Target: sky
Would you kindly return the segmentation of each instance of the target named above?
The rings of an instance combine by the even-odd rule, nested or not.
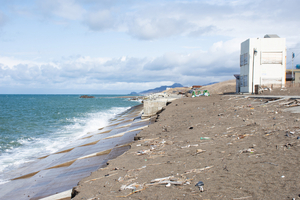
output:
[[[28,0],[0,0],[0,94],[126,94],[134,91],[137,92],[165,85],[179,83],[185,86],[200,85],[234,79],[233,74],[239,74],[239,65],[240,43],[250,38],[262,38],[267,34],[276,34],[286,39],[287,51],[287,68],[292,68],[292,51],[296,54],[293,64],[300,64],[300,23],[299,16],[300,0],[182,0],[178,1],[166,0]]]

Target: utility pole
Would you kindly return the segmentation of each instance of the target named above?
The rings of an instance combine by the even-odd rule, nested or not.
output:
[[[257,49],[255,47],[253,50],[253,59],[252,74],[252,94],[254,94],[254,69],[255,63],[254,65],[255,60],[256,59],[254,59],[257,53]]]
[[[292,83],[294,83],[294,77],[293,66],[293,62],[295,55],[292,51]]]

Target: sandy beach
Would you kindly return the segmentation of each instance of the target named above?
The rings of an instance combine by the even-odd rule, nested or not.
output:
[[[127,1],[113,0],[0,0],[0,200],[148,200],[188,200],[192,199],[209,200],[300,200],[300,23],[299,16],[300,0],[277,1],[267,0],[252,1],[248,0],[167,0],[145,1],[131,0]]]
[[[131,149],[115,159],[109,161],[107,167],[94,172],[88,177],[81,180],[73,190],[73,199],[294,199],[300,199],[299,180],[300,161],[299,157],[300,143],[300,114],[291,112],[300,105],[298,100],[288,98],[276,99],[251,98],[240,95],[227,95],[213,94],[209,97],[183,98],[174,101],[155,117],[155,122],[139,133],[131,145]],[[279,90],[269,94],[285,95],[299,94],[298,90],[286,92]],[[196,185],[201,180],[204,184],[204,192],[200,191]]]

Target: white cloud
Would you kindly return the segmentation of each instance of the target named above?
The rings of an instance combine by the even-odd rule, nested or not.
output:
[[[66,89],[71,88],[77,88],[82,89],[87,88],[96,90],[99,89],[114,88],[115,84],[119,84],[118,89],[128,90],[130,85],[135,85],[135,90],[144,90],[145,82],[152,86],[164,83],[172,83],[177,82],[186,85],[200,84],[233,78],[232,74],[238,72],[238,54],[239,48],[236,44],[240,42],[238,39],[225,42],[218,42],[212,45],[209,51],[205,52],[201,51],[195,51],[190,54],[168,53],[156,58],[136,58],[132,57],[108,58],[95,58],[80,56],[64,58],[59,61],[46,63],[30,62],[26,61],[0,58],[0,68],[2,76],[1,85],[23,85],[24,87],[30,82],[30,87],[37,88],[41,87]]]
[[[297,17],[299,1],[295,0],[282,1],[266,0],[258,0],[254,2],[250,0],[240,1],[233,0],[195,1],[152,1],[148,2],[142,1],[128,1],[124,3],[117,1],[70,0],[58,1],[60,0],[38,0],[38,6],[44,15],[49,17],[54,16],[60,18],[60,20],[75,20],[87,26],[90,30],[97,31],[113,30],[127,33],[136,38],[144,40],[151,40],[175,36],[183,36],[200,37],[204,35],[216,36],[223,35],[231,38],[240,37],[255,37],[262,36],[270,32],[287,37],[287,35],[296,35],[290,33],[291,31],[296,33],[300,31],[298,16]]]
[[[239,1],[235,0],[177,1],[139,1],[131,0],[124,2],[113,0],[98,1],[94,0],[37,0],[36,8],[40,11],[35,10],[32,4],[23,4],[12,9],[0,11],[0,26],[12,46],[7,45],[8,53],[0,57],[0,86],[19,86],[31,88],[63,88],[67,89],[76,88],[103,89],[116,88],[142,90],[165,83],[179,82],[185,85],[202,84],[234,78],[231,74],[239,72],[239,57],[240,43],[249,38],[262,37],[266,34],[277,34],[282,37],[286,38],[289,54],[299,49],[300,39],[300,25],[298,14],[299,0],[293,0],[282,1],[276,0]],[[36,32],[41,28],[41,34],[37,37],[38,44],[33,40],[26,43],[31,34],[31,29]],[[39,27],[41,16],[52,23],[50,29],[47,23]],[[12,18],[11,29],[3,26],[8,17]],[[38,56],[49,61],[54,57],[52,62],[39,62],[33,59]],[[53,44],[46,43],[47,37],[62,36],[56,40],[50,40]],[[57,59],[57,56],[79,54],[86,56],[74,56]],[[26,17],[26,26],[23,30],[19,27]],[[59,29],[55,29],[57,24],[69,25]],[[54,55],[45,53],[45,48],[49,52],[59,52]],[[29,55],[29,52],[42,52],[37,55]],[[23,17],[18,22],[17,16]],[[19,56],[18,52],[26,52]],[[5,5],[11,5],[8,0]],[[61,47],[66,52],[59,51]],[[5,48],[1,53],[7,53]],[[131,53],[142,56],[132,56]],[[101,57],[103,54],[110,57]],[[100,33],[107,30],[110,32]]]
[[[64,1],[58,0],[38,0],[38,7],[42,12],[44,15],[49,16],[55,16],[70,20],[81,20],[85,12],[86,12],[84,8],[74,0],[62,0]]]
[[[238,65],[239,48],[241,40],[239,39],[234,39],[229,41],[223,42],[222,41],[214,43],[208,51],[195,51],[190,54],[184,54],[172,53],[166,54],[151,61],[146,64],[144,68],[147,70],[159,71],[164,70],[170,70],[178,73],[182,75],[195,76],[220,76],[226,74],[226,76],[231,76],[234,72],[238,72],[239,68],[237,67]]]
[[[191,27],[192,25],[187,22],[187,21],[179,19],[169,18],[163,18],[155,17],[151,19],[143,19],[139,17],[134,17],[134,19],[130,20],[130,22],[128,25],[129,33],[134,36],[141,39],[150,40],[165,37],[176,35],[183,33]]]
[[[100,11],[90,13],[85,17],[84,24],[87,24],[89,28],[95,31],[99,31],[106,30],[106,29],[113,28],[115,24],[114,20],[109,10],[102,10]]]
[[[8,21],[8,17],[1,12],[1,9],[0,11],[0,27],[4,26],[4,24]]]
[[[90,10],[86,23],[90,29],[100,31],[104,30],[108,28],[113,28],[118,31],[122,30],[127,32],[134,37],[145,40],[150,40],[173,36],[186,35],[196,37],[200,37],[204,35],[223,35],[231,37],[256,37],[267,33],[271,30],[276,33],[283,35],[288,34],[287,29],[293,25],[299,24],[296,14],[291,14],[291,12],[297,13],[296,6],[291,6],[294,4],[299,4],[298,1],[258,1],[254,2],[249,0],[244,2],[236,1],[185,1],[154,3],[149,2],[143,3],[128,4],[128,9],[117,9],[110,13],[102,9],[97,11]],[[120,20],[110,17],[117,14],[117,10]],[[299,26],[292,29],[299,31]],[[110,26],[106,23],[106,19],[109,22]],[[114,6],[118,7],[118,3]]]

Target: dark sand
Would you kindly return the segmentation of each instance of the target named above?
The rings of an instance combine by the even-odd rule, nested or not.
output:
[[[299,155],[300,139],[296,139],[300,134],[300,114],[283,111],[289,106],[283,104],[289,102],[293,105],[298,102],[290,100],[272,101],[268,103],[263,99],[257,99],[232,96],[213,95],[209,97],[185,98],[176,100],[169,104],[164,111],[157,116],[156,122],[138,134],[141,140],[133,142],[130,150],[117,158],[110,161],[108,166],[93,173],[88,177],[80,181],[78,185],[73,192],[78,194],[73,199],[222,199],[300,199],[300,159]],[[169,180],[178,183],[167,188],[165,184],[154,183],[150,180],[172,176]],[[203,181],[205,190],[201,193],[195,185],[199,181]],[[137,155],[140,150],[146,150],[144,155]],[[136,189],[120,189],[130,185]],[[209,137],[211,140],[201,140],[201,137]]]

